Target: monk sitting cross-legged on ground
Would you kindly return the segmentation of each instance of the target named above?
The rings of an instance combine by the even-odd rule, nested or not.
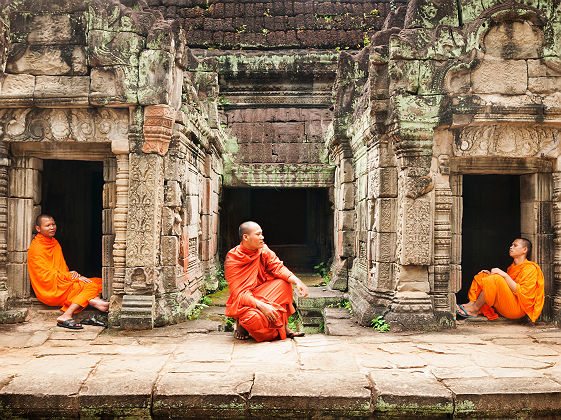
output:
[[[475,276],[468,294],[469,302],[462,305],[457,305],[457,318],[472,318],[481,313],[490,320],[498,318],[497,312],[506,318],[517,319],[527,315],[534,323],[540,315],[544,304],[544,277],[538,264],[527,259],[531,256],[532,245],[530,241],[523,238],[515,239],[510,247],[509,252],[514,261],[512,265],[508,268],[506,273],[498,268],[494,268],[490,271],[482,270]]]
[[[279,339],[291,338],[305,335],[290,330],[287,325],[289,316],[294,313],[292,285],[295,285],[298,294],[305,298],[308,294],[307,286],[289,270],[282,263],[273,251],[265,245],[263,233],[261,228],[256,222],[244,222],[239,226],[240,244],[228,252],[225,262],[225,275],[230,291],[230,295],[226,305],[226,316],[232,317],[237,320],[234,337],[241,340],[249,338],[249,334],[258,342]]]
[[[73,314],[80,311],[89,305],[103,312],[107,312],[109,308],[109,303],[99,298],[102,288],[102,278],[87,278],[74,271],[69,271],[63,255],[61,247],[54,237],[56,232],[56,223],[51,216],[43,214],[37,217],[35,227],[37,234],[32,241],[28,250],[27,264],[32,286],[38,299],[43,303],[50,306],[61,306],[64,313],[57,318],[57,326],[72,329],[82,329],[83,327],[72,318]],[[93,318],[89,320],[87,324],[104,325]]]

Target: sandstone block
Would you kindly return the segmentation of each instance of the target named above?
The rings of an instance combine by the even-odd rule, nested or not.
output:
[[[174,266],[177,264],[179,257],[179,241],[178,237],[174,236],[163,236],[161,239],[161,263],[166,266]]]
[[[394,272],[393,270],[394,264],[385,262],[374,262],[372,266],[370,273],[370,281],[368,285],[369,289],[372,290],[385,291],[394,290]]]
[[[373,247],[375,254],[372,256],[375,261],[389,263],[395,261],[395,253],[397,237],[396,233],[381,232],[376,234],[372,241],[374,242]]]
[[[36,75],[85,75],[87,72],[87,66],[85,52],[85,48],[81,46],[54,46],[34,45],[16,44],[11,47],[6,66],[7,72],[19,74],[22,73]]]
[[[354,169],[351,161],[347,159],[345,159],[341,161],[340,169],[341,173],[341,182],[353,182],[355,178],[354,171]]]
[[[355,231],[342,231],[338,233],[340,237],[339,249],[341,257],[349,257],[355,255]]]
[[[355,208],[355,185],[352,183],[346,183],[341,185],[342,209],[345,210],[351,210]]]
[[[545,94],[553,93],[561,91],[561,77],[549,77],[530,77],[528,80],[528,88],[531,92]]]
[[[116,187],[115,182],[105,182],[103,186],[103,207],[107,209],[110,208],[114,208],[116,204]]]
[[[13,251],[27,251],[29,246],[34,225],[33,214],[33,199],[12,198],[8,198],[8,214],[10,222],[8,225],[8,250]]]
[[[115,235],[107,234],[102,235],[102,267],[110,267],[114,266],[113,253],[114,244],[115,240]]]
[[[83,19],[83,14],[52,14],[48,13],[42,14],[30,14],[23,12],[17,12],[10,15],[10,30],[15,41],[40,45],[85,44],[85,27]]]
[[[486,54],[505,59],[517,59],[538,58],[541,54],[544,37],[543,31],[528,21],[516,21],[494,26],[488,31],[484,38],[483,42]]]
[[[8,253],[8,262],[13,263],[21,263],[25,264],[27,261],[27,252],[23,251],[12,251]]]
[[[514,94],[525,94],[528,87],[527,72],[527,66],[525,60],[503,60],[486,57],[477,68],[472,72],[471,79],[472,86],[474,93],[478,93],[489,94],[493,93]]]
[[[182,203],[181,194],[181,187],[179,181],[168,181],[165,187],[164,205],[170,207],[180,207]]]
[[[12,167],[32,169],[39,171],[43,171],[43,160],[41,159],[30,157],[12,157]]]
[[[138,73],[136,67],[124,66],[112,66],[110,67],[100,67],[92,68],[91,72],[90,99],[91,103],[100,105],[116,103],[137,103],[138,77]]]
[[[107,209],[107,208],[102,210],[102,233],[105,235],[110,235],[115,233],[113,222],[113,210],[111,209]]]
[[[18,75],[10,74],[5,74],[1,82],[0,89],[0,100],[17,100],[32,103],[36,80],[36,77],[32,75],[22,74]]]
[[[379,168],[374,170],[371,174],[371,190],[372,196],[376,198],[381,197],[397,197],[397,168],[385,167],[387,168]]]
[[[31,169],[27,169],[10,167],[9,182],[9,191],[10,197],[19,198],[32,198],[34,203],[39,203],[41,196],[41,175],[39,171]]]
[[[171,101],[172,77],[173,59],[171,54],[167,52],[158,50],[145,50],[140,54],[139,69],[139,81],[138,100],[141,105],[167,104]]]
[[[388,198],[381,198],[376,200],[374,205],[373,226],[374,230],[378,232],[395,232],[396,226],[397,204],[396,199]]]
[[[59,105],[62,103],[70,103],[74,105],[87,105],[89,92],[90,80],[90,76],[37,76],[34,94],[34,100],[42,105],[54,104]]]
[[[89,40],[88,61],[90,66],[94,67],[115,66],[119,65],[137,67],[139,62],[139,53],[144,49],[145,43],[145,38],[131,32],[116,32],[100,30],[91,30],[89,33]]]
[[[25,298],[29,297],[30,289],[30,282],[26,263],[7,263],[6,265],[8,282],[7,280],[8,288],[10,293],[10,297],[15,298]]]

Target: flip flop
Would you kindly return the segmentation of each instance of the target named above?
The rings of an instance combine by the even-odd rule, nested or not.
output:
[[[303,337],[305,336],[305,332],[291,332],[287,334],[287,337],[292,339],[296,337]]]
[[[83,325],[91,325],[96,326],[107,327],[107,325],[103,322],[97,319],[93,316],[92,317],[81,321],[79,322]]]
[[[472,318],[476,318],[478,317],[468,314],[467,312],[463,306],[464,305],[458,305],[459,310],[457,311],[456,312],[456,316],[461,318],[462,319]]]
[[[69,329],[76,330],[83,329],[83,326],[79,323],[78,323],[73,319],[69,319],[67,320],[61,321],[57,321],[57,326]]]

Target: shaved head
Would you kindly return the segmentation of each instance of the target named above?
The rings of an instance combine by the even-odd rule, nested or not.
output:
[[[526,257],[529,261],[531,259],[532,249],[532,245],[531,241],[525,238],[517,238],[522,242],[522,246],[527,248],[527,252]]]
[[[35,226],[40,227],[43,220],[48,219],[54,219],[53,217],[47,214],[41,214],[37,216],[35,220]]]
[[[239,227],[239,238],[241,242],[243,239],[244,234],[249,234],[257,230],[261,229],[261,227],[255,222],[251,221],[247,221],[242,223]]]

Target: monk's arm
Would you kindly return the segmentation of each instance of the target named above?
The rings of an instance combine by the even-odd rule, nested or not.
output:
[[[502,276],[513,293],[516,293],[517,289],[517,284],[507,273],[502,270],[498,268],[494,268],[491,270],[491,274],[498,274]]]
[[[287,281],[295,286],[298,294],[301,297],[306,297],[308,294],[308,289],[306,285],[296,276],[293,273],[288,279]]]

